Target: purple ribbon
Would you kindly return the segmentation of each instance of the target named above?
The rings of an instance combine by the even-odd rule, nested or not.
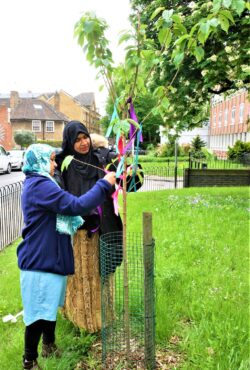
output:
[[[132,102],[132,98],[131,97],[127,99],[127,104],[130,103],[129,112],[130,118],[134,120],[134,121],[138,123],[138,119],[136,115],[134,107]],[[136,129],[134,125],[132,124],[130,124],[130,129],[129,136],[131,140],[134,136]],[[140,138],[140,142],[143,142],[143,138],[141,133]]]

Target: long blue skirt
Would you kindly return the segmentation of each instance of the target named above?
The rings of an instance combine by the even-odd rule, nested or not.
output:
[[[20,276],[21,292],[23,305],[24,315],[23,319],[26,326],[30,325],[37,320],[41,320],[56,321],[58,307],[64,305],[65,296],[67,280],[66,276],[51,273],[36,271],[21,271]]]

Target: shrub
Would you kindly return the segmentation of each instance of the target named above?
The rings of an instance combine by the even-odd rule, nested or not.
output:
[[[30,145],[36,142],[36,138],[34,134],[35,133],[29,132],[31,131],[17,130],[19,131],[15,131],[14,135],[14,139],[15,143],[21,146],[21,150],[22,149],[29,146]]]
[[[228,154],[228,159],[235,160],[240,160],[244,154],[249,153],[250,153],[250,142],[243,142],[239,140],[237,141],[236,141],[233,147],[228,147],[228,151],[227,156]]]
[[[51,146],[57,148],[61,147],[62,145],[62,140],[37,140],[37,143],[50,145]]]
[[[191,145],[187,143],[188,144],[182,144],[180,147],[180,155],[183,156],[188,156],[191,149]]]

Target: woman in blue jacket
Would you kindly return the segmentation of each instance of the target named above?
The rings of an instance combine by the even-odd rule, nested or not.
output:
[[[115,182],[115,173],[111,172],[97,182],[90,191],[79,197],[73,195],[61,189],[56,182],[53,177],[56,166],[54,149],[47,145],[35,144],[30,146],[26,152],[23,171],[26,175],[22,196],[22,207],[25,225],[22,232],[22,241],[17,249],[18,265],[20,269],[21,291],[24,311],[25,335],[25,349],[23,359],[23,369],[40,369],[37,360],[38,355],[37,348],[42,335],[43,341],[42,355],[46,357],[52,354],[59,354],[55,343],[55,333],[56,319],[58,307],[64,304],[67,275],[74,274],[74,261],[71,241],[71,237],[84,222],[83,218],[77,215],[84,216],[101,204],[110,193]]]

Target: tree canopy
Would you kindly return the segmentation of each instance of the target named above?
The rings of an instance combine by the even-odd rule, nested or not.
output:
[[[127,133],[128,128],[127,115],[127,99],[132,97],[137,104],[136,110],[141,103],[140,116],[140,122],[146,122],[150,116],[149,124],[155,123],[154,117],[161,117],[157,123],[162,123],[168,128],[174,127],[179,131],[197,126],[209,117],[209,106],[211,94],[233,91],[249,84],[249,68],[248,64],[249,46],[248,30],[249,24],[249,3],[242,0],[217,0],[209,1],[199,0],[195,1],[161,0],[150,1],[146,0],[136,0],[131,1],[133,12],[131,16],[131,29],[122,33],[120,37],[120,42],[126,42],[126,56],[124,62],[115,68],[109,43],[105,36],[107,25],[104,19],[99,19],[92,13],[85,13],[76,25],[75,34],[90,63],[96,67],[103,79],[112,99],[122,120],[114,119],[113,126]],[[146,101],[153,103],[142,105]]]
[[[199,125],[209,118],[210,99],[213,94],[230,93],[243,87],[248,87],[250,70],[249,65],[249,10],[246,3],[240,0],[189,1],[169,0],[159,0],[155,1],[143,0],[136,0],[132,2],[134,13],[141,12],[141,22],[149,25],[146,29],[147,37],[153,41],[160,52],[164,47],[163,55],[148,83],[151,91],[160,86],[165,86],[173,79],[172,88],[168,96],[169,106],[164,115],[165,122],[170,126],[177,126],[181,129],[188,128]],[[131,18],[132,22],[136,21],[136,13]]]

